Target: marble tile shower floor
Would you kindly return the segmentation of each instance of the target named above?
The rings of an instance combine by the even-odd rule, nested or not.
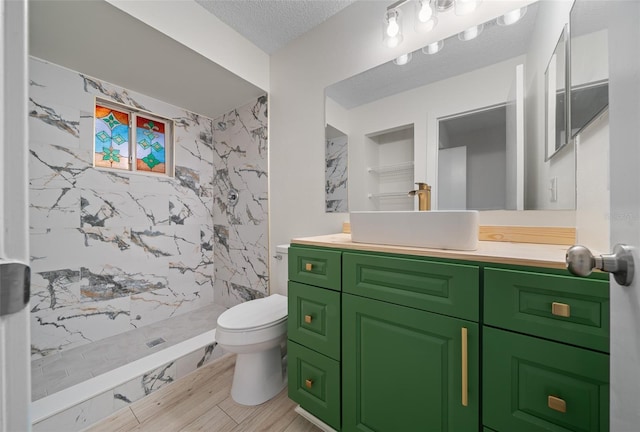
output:
[[[37,400],[101,374],[164,349],[202,333],[215,328],[218,316],[227,309],[216,304],[205,307],[118,335],[65,351],[31,361],[32,387],[32,400]],[[147,346],[148,342],[161,338],[166,341],[152,347]]]

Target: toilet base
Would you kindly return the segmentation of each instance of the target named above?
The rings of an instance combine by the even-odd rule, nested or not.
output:
[[[279,345],[268,350],[252,353],[237,354],[231,393],[233,400],[239,404],[251,406],[262,404],[278,394],[287,385],[286,372],[284,369],[281,350]]]

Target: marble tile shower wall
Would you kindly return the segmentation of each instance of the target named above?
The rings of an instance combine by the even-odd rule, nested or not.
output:
[[[267,153],[268,147],[267,96],[262,96],[255,101],[215,119],[213,123],[214,153],[213,162],[216,169],[214,181],[214,217],[215,293],[216,303],[229,307],[248,300],[263,297],[268,294],[268,179],[267,172],[268,164]],[[227,199],[230,191],[238,192],[238,201],[234,204]]]
[[[348,176],[348,136],[341,136],[325,141],[325,176],[326,212],[348,212],[348,196],[347,192]]]
[[[30,239],[32,274],[32,354],[34,359],[117,334],[210,304],[214,299],[214,246],[213,209],[220,170],[214,171],[213,127],[212,120],[148,97],[34,58],[30,62]],[[175,120],[175,179],[98,170],[92,167],[94,95],[143,109]],[[234,245],[235,238],[226,242]]]

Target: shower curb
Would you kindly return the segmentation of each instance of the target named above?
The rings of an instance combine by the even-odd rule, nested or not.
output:
[[[222,350],[215,341],[215,329],[211,330],[118,368],[33,402],[31,406],[31,416],[34,432],[69,432],[80,431],[105,418],[122,408],[185,376],[200,367],[222,356]]]

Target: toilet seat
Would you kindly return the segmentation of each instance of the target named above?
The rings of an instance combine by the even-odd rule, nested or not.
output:
[[[264,298],[254,300],[237,305],[224,312],[218,317],[217,324],[218,328],[231,333],[240,332],[256,331],[276,326],[287,321],[287,297],[278,294],[274,294]]]

